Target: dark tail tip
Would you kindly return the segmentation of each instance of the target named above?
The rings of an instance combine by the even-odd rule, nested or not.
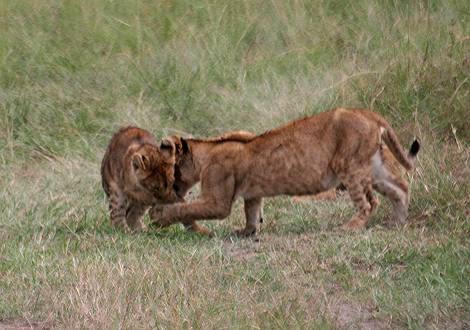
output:
[[[409,151],[409,155],[413,157],[414,156],[419,152],[420,148],[420,144],[416,138],[413,142]]]

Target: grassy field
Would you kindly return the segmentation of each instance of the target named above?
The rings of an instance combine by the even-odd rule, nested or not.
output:
[[[157,328],[361,328],[470,329],[470,2],[465,0],[393,1],[291,1],[207,0],[117,1],[1,0],[0,5],[0,328],[21,326],[88,329],[111,328],[138,329]],[[369,107],[381,113],[396,129],[406,147],[415,135],[423,142],[416,171],[409,176],[412,193],[409,223],[399,228],[384,228],[382,220],[391,210],[384,199],[366,231],[345,234],[336,229],[354,212],[347,196],[334,201],[295,203],[285,196],[266,200],[264,228],[256,239],[236,239],[229,234],[244,222],[241,202],[236,204],[228,220],[204,223],[217,233],[212,239],[185,232],[180,226],[143,234],[125,234],[110,228],[104,194],[100,186],[99,163],[112,133],[122,125],[135,124],[150,130],[158,137],[178,133],[206,137],[232,129],[245,129],[259,133],[292,119],[338,106]]]

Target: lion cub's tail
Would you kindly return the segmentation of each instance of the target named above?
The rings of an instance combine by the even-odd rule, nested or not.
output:
[[[392,153],[402,166],[408,171],[413,170],[415,166],[416,156],[420,148],[420,144],[416,138],[412,144],[408,153],[404,150],[400,144],[397,136],[392,128],[388,124],[382,132],[381,137]]]

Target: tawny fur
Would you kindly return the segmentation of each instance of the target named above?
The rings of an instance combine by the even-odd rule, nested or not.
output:
[[[338,198],[338,195],[337,188],[332,188],[332,189],[313,195],[309,195],[295,196],[291,199],[295,202],[315,201],[324,200],[334,200]]]
[[[376,113],[367,110],[338,108],[309,117],[295,121],[256,137],[238,140],[209,141],[179,138],[182,147],[177,159],[175,188],[184,194],[192,182],[201,181],[201,192],[198,199],[190,203],[177,203],[153,210],[151,216],[159,226],[164,226],[179,221],[185,223],[199,219],[223,219],[229,215],[233,201],[238,197],[244,198],[245,204],[246,227],[238,232],[239,235],[249,235],[255,232],[261,216],[261,198],[279,195],[304,195],[315,194],[334,188],[341,182],[347,189],[356,210],[351,220],[341,227],[345,229],[364,228],[378,201],[373,194],[373,187],[390,199],[394,205],[395,220],[401,222],[405,220],[408,206],[408,194],[399,182],[389,173],[380,156],[382,142],[386,143],[397,160],[407,169],[412,169],[414,165],[414,157],[419,149],[419,144],[415,141],[413,154],[408,155],[399,144],[397,136],[387,122]],[[179,137],[173,137],[174,142]]]
[[[126,230],[141,230],[146,228],[141,218],[150,206],[160,202],[177,202],[177,197],[172,188],[174,180],[175,150],[174,143],[163,143],[159,146],[153,136],[145,130],[135,127],[126,127],[121,129],[112,137],[102,161],[101,168],[102,186],[108,198],[111,224]]]
[[[408,185],[407,180],[403,178],[404,170],[400,163],[396,159],[388,147],[383,143],[380,148],[380,158],[385,170],[387,171],[390,183],[392,181],[394,187],[396,186],[398,190],[402,192],[407,197],[403,200],[407,202],[409,198],[408,194]],[[346,188],[342,185],[337,187],[315,195],[296,196],[292,197],[295,202],[300,202],[314,200],[333,200],[337,198],[340,193],[341,195]],[[375,182],[373,181],[373,186],[377,191],[380,181]]]
[[[176,158],[175,173],[175,180],[176,184],[174,186],[178,198],[183,202],[186,195],[189,190],[200,181],[200,176],[194,172],[192,167],[183,166],[188,160],[188,158],[184,156],[190,156],[187,150],[183,150],[184,148],[182,142],[186,142],[176,135],[168,138],[170,140],[175,144],[176,153],[179,157]],[[218,136],[214,137],[197,140],[201,142],[210,143],[239,142],[247,142],[256,137],[256,134],[246,131],[239,130],[237,131],[230,131]],[[212,236],[212,232],[200,225],[195,221],[193,222],[187,222],[183,223],[187,229],[197,232],[204,235]],[[154,211],[150,211],[151,214]]]

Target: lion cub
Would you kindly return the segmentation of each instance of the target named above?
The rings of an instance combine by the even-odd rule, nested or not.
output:
[[[167,138],[169,140],[175,145],[177,157],[176,156],[175,173],[175,183],[173,186],[177,195],[182,203],[188,191],[200,181],[200,174],[196,172],[196,168],[185,166],[189,161],[188,147],[185,140],[177,136],[172,136]],[[218,136],[201,140],[207,143],[220,143],[232,141],[233,142],[247,142],[256,137],[256,134],[246,131],[239,130],[235,131],[230,131]],[[191,222],[183,222],[185,228],[205,235],[212,236],[212,232],[200,225],[195,221]],[[153,214],[155,210],[151,209],[148,213]],[[262,222],[261,214],[263,210],[260,210],[260,222]]]
[[[199,219],[222,219],[229,216],[234,199],[242,196],[245,205],[246,227],[236,233],[243,236],[255,233],[261,216],[261,198],[279,195],[312,195],[331,189],[342,183],[348,191],[356,210],[350,221],[341,227],[345,229],[356,229],[364,227],[377,204],[373,189],[387,197],[393,203],[393,219],[397,222],[404,222],[407,216],[409,200],[408,186],[387,169],[381,152],[384,142],[393,155],[406,170],[412,170],[420,147],[418,141],[414,141],[408,153],[401,146],[393,129],[379,114],[367,110],[338,108],[295,121],[252,138],[245,139],[205,140],[172,138],[176,145],[182,145],[178,150],[175,172],[177,179],[174,185],[177,194],[184,194],[192,182],[201,181],[201,191],[198,199],[189,203],[177,203],[154,208],[150,215],[157,225],[164,226],[177,222],[185,223]]]
[[[135,127],[126,127],[120,129],[111,139],[101,164],[101,170],[102,186],[107,196],[109,202],[110,220],[112,224],[125,230],[141,230],[145,229],[142,218],[149,207],[159,202],[171,203],[177,201],[177,197],[172,188],[174,180],[175,150],[174,144],[168,140],[163,140],[159,147],[153,136],[146,130]]]

